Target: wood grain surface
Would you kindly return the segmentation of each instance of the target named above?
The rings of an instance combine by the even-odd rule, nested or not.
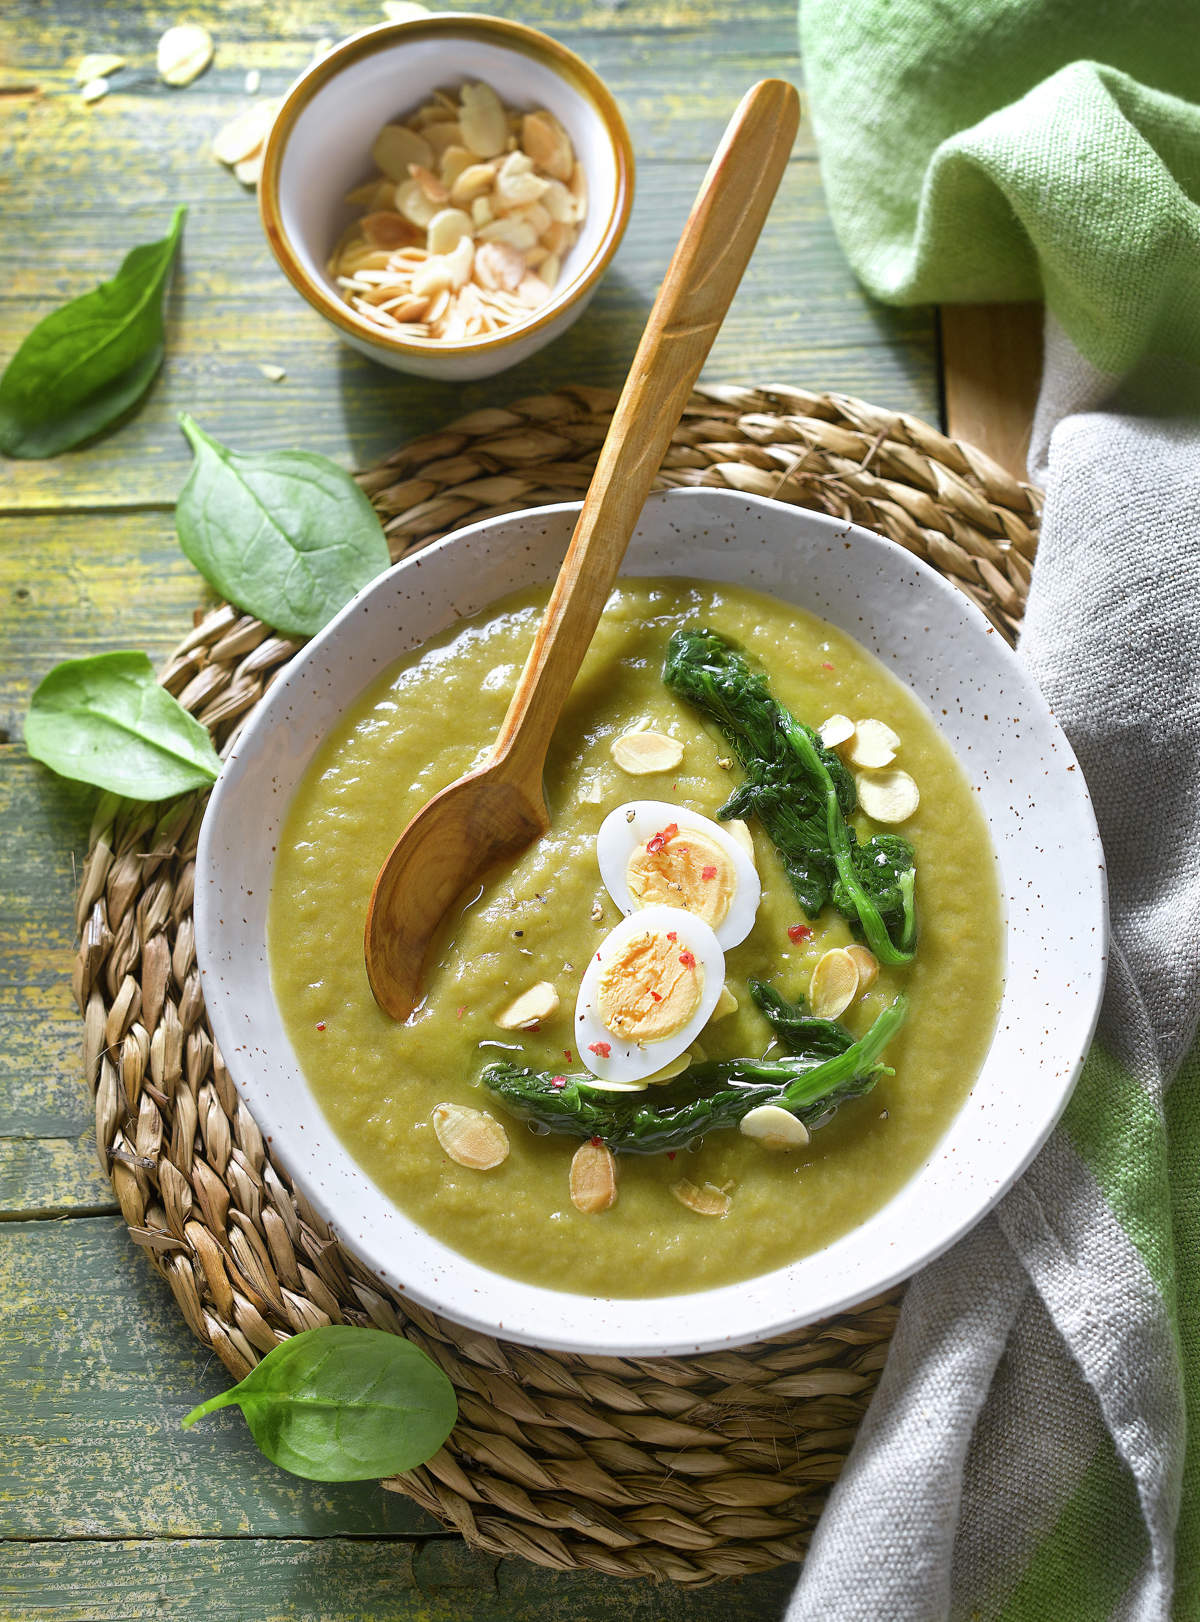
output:
[[[116,647],[142,647],[159,661],[186,632],[207,594],[175,543],[170,509],[190,461],[175,416],[183,408],[237,449],[300,445],[357,466],[458,412],[578,380],[618,384],[712,148],[738,98],[755,78],[778,74],[800,83],[792,0],[573,0],[484,7],[548,29],[601,71],[626,111],[640,166],[631,229],[593,306],[565,338],[510,374],[457,389],[393,375],[346,351],[282,280],[260,236],[254,201],[207,152],[213,132],[245,102],[244,73],[259,68],[263,94],[280,93],[326,39],[379,20],[371,4],[216,0],[178,15],[204,19],[218,43],[214,66],[190,87],[170,91],[153,74],[154,42],[176,13],[146,0],[8,0],[0,24],[0,362],[42,313],[114,272],[128,246],[161,234],[175,201],[190,206],[181,263],[169,306],[168,362],[139,413],[116,434],[49,462],[0,462],[0,1220],[0,1616],[51,1618],[382,1619],[518,1619],[738,1622],[781,1616],[795,1573],[788,1570],[691,1594],[483,1558],[444,1534],[405,1500],[366,1485],[332,1488],[295,1481],[263,1461],[234,1413],[181,1433],[178,1418],[225,1383],[124,1231],[93,1148],[91,1102],[82,1083],[79,1022],[70,997],[74,869],[85,846],[95,796],[28,761],[19,741],[30,690],[57,660]],[[810,131],[803,129],[774,213],[704,375],[842,389],[937,420],[939,398],[937,327],[930,311],[886,311],[862,295],[841,256],[824,209]],[[84,107],[71,80],[80,55],[118,49],[132,64],[103,101]],[[262,361],[287,369],[279,385],[261,377]]]

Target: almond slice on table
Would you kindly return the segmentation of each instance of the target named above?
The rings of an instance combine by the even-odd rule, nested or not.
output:
[[[467,1169],[482,1170],[494,1169],[508,1157],[510,1146],[504,1126],[487,1113],[454,1103],[440,1103],[433,1108],[431,1119],[439,1144],[450,1159]]]
[[[158,41],[156,57],[158,73],[165,83],[178,87],[187,85],[200,75],[213,59],[213,41],[207,30],[200,25],[188,23],[174,26],[166,30]]]
[[[847,716],[837,713],[828,717],[817,730],[822,743],[828,749],[834,749],[855,737],[855,723]]]
[[[874,821],[886,824],[904,823],[917,810],[920,799],[918,787],[912,777],[900,768],[867,775],[859,775],[856,779],[860,809]]]
[[[262,100],[245,109],[227,124],[214,136],[211,147],[213,155],[220,163],[230,166],[253,156],[263,144],[269,134],[277,112],[277,103],[272,100]]]
[[[879,966],[874,954],[866,947],[857,943],[849,946],[844,949],[858,969],[858,993],[862,994],[869,990],[877,978]]]
[[[849,761],[856,766],[871,770],[884,768],[890,765],[901,742],[900,737],[885,723],[869,717],[856,723],[852,743],[847,753]]]
[[[569,1175],[569,1187],[572,1204],[583,1214],[597,1214],[611,1208],[617,1200],[616,1165],[612,1152],[602,1143],[588,1141],[581,1145],[572,1158]]]
[[[494,1023],[502,1029],[529,1029],[556,1013],[561,1003],[555,987],[551,982],[543,981],[537,983],[521,994],[494,1016]]]
[[[247,158],[238,162],[233,165],[233,172],[238,181],[247,186],[256,187],[261,176],[264,155],[264,151],[261,146],[258,151]]]
[[[858,966],[847,950],[835,947],[824,954],[814,968],[810,984],[809,1001],[813,1015],[819,1018],[835,1019],[850,1005],[858,991],[859,977]]]
[[[683,760],[684,747],[678,740],[657,732],[643,730],[625,733],[613,740],[610,751],[613,760],[622,770],[631,775],[646,775],[675,770]]]
[[[722,1217],[728,1214],[732,1204],[730,1195],[707,1181],[701,1189],[685,1178],[671,1185],[671,1192],[678,1201],[697,1214],[705,1216]]]
[[[106,79],[112,74],[126,66],[126,58],[114,53],[90,53],[81,58],[75,70],[74,79],[77,84],[85,86],[97,79]]]
[[[765,1104],[750,1110],[738,1125],[742,1134],[760,1143],[767,1149],[778,1151],[792,1151],[806,1146],[810,1140],[810,1134],[802,1122],[780,1105]]]
[[[80,91],[80,100],[86,104],[93,104],[108,94],[110,87],[109,79],[102,77],[98,77],[90,80],[83,85]]]

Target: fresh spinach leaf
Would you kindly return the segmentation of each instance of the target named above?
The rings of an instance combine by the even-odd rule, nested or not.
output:
[[[132,249],[114,278],[47,315],[26,337],[0,379],[0,452],[15,458],[31,459],[48,457],[75,446],[106,427],[141,399],[164,358],[164,296],[187,210],[179,206],[165,239]]]
[[[293,450],[240,456],[204,433],[191,417],[183,413],[180,423],[195,452],[195,462],[176,506],[176,531],[184,553],[217,592],[287,636],[307,637],[316,633],[350,598],[390,563],[382,527],[367,497],[348,474],[323,456]]]
[[[24,726],[28,753],[61,775],[140,800],[155,801],[212,784],[221,768],[208,731],[156,682],[149,658],[141,651],[119,651],[61,663],[48,674],[34,692]]]
[[[181,1421],[185,1429],[205,1415],[230,1405],[240,1406],[256,1443],[269,1459],[295,1474],[312,1480],[347,1481],[385,1477],[415,1468],[437,1453],[457,1419],[457,1402],[452,1384],[439,1367],[413,1343],[384,1331],[332,1324],[300,1333],[271,1350],[240,1383],[197,1407]]]

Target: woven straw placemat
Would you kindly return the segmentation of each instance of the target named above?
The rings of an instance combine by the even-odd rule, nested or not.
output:
[[[446,1447],[427,1466],[383,1484],[408,1494],[479,1548],[548,1565],[698,1584],[799,1559],[878,1379],[896,1317],[900,1292],[771,1343],[687,1359],[586,1358],[500,1343],[421,1310],[383,1290],[292,1188],[237,1094],[210,1034],[195,959],[192,908],[195,848],[205,797],[194,794],[162,806],[104,802],[93,829],[77,905],[81,944],[73,986],[85,1023],[85,1068],[95,1091],[98,1150],[131,1234],[169,1284],[190,1327],[238,1379],[288,1334],[332,1321],[374,1325],[412,1338],[444,1368],[457,1388],[461,1418]],[[845,398],[789,388],[704,387],[676,430],[659,484],[730,487],[849,518],[887,535],[949,575],[1009,637],[1020,621],[1036,545],[1040,497],[978,452],[920,421]],[[471,520],[583,495],[616,397],[607,391],[576,387],[472,414],[411,444],[361,476],[398,557]],[[160,678],[225,749],[271,680],[299,648],[254,619],[224,605],[200,618]]]

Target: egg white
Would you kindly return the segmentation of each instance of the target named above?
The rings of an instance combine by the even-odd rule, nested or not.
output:
[[[595,951],[582,978],[576,1006],[574,1030],[578,1056],[600,1083],[612,1084],[614,1090],[632,1089],[679,1056],[695,1041],[712,1014],[724,984],[725,969],[724,954],[715,934],[705,922],[685,910],[656,905],[637,910],[619,922]],[[618,1036],[603,1024],[597,1011],[599,980],[609,960],[633,938],[648,931],[656,933],[676,932],[678,949],[691,951],[704,975],[699,1003],[688,1021],[668,1038],[643,1045]],[[589,1051],[592,1043],[609,1044],[610,1052],[607,1058]]]
[[[656,801],[631,801],[619,806],[605,818],[595,838],[600,875],[614,903],[627,916],[652,909],[642,907],[629,889],[626,873],[630,852],[674,821],[681,833],[690,828],[707,836],[727,854],[735,875],[734,893],[728,913],[714,933],[723,950],[728,950],[746,938],[753,926],[761,898],[761,882],[754,862],[736,838],[717,822],[687,808]]]

